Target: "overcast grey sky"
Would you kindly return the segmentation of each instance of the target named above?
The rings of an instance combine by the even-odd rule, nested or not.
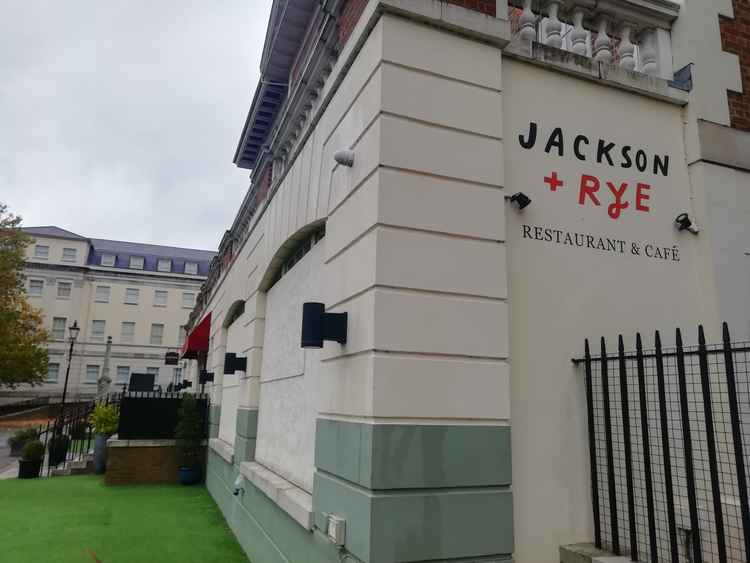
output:
[[[271,0],[0,0],[0,199],[24,217],[24,226],[57,225],[85,236],[214,249],[231,221],[249,184],[249,172],[235,167],[232,159],[259,75],[258,69]]]

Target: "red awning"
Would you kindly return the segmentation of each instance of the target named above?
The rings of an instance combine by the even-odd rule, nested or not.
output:
[[[193,329],[187,337],[182,347],[180,355],[181,359],[196,359],[199,352],[207,352],[209,347],[209,343],[211,320],[211,315],[209,312]]]

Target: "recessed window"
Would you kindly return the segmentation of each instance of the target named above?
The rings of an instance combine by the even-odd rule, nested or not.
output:
[[[168,293],[166,290],[155,290],[154,297],[154,306],[160,307],[164,307],[167,305]]]
[[[90,340],[95,341],[103,341],[105,336],[106,320],[92,320]]]
[[[70,299],[72,290],[72,282],[66,281],[57,281],[57,299]]]
[[[171,272],[172,268],[172,261],[169,259],[159,259],[157,263],[157,270],[160,272]]]
[[[77,249],[73,248],[63,248],[62,261],[69,262],[75,262],[77,259]]]
[[[152,345],[162,345],[164,329],[164,324],[153,323],[151,326],[150,343]]]
[[[52,337],[56,340],[64,340],[67,321],[67,319],[62,317],[54,317],[52,325]]]
[[[139,301],[139,289],[131,288],[126,288],[125,294],[125,298],[124,303],[127,304],[132,304],[137,305]]]
[[[154,376],[154,385],[158,384],[159,380],[159,367],[147,367],[145,371],[149,374],[153,374]]]
[[[182,381],[182,368],[180,367],[177,367],[173,368],[173,380],[176,384]]]
[[[186,339],[186,328],[185,326],[181,326],[179,327],[178,336],[178,345],[181,346],[183,345]]]
[[[116,257],[115,255],[108,254],[104,254],[101,258],[101,264],[102,266],[111,267],[115,267]]]
[[[188,261],[186,262],[185,263],[184,272],[185,274],[196,275],[198,272],[198,263],[196,262],[192,262]]]
[[[116,375],[116,384],[126,384],[129,382],[130,374],[130,370],[129,366],[117,366]]]
[[[135,331],[136,323],[127,321],[121,323],[121,337],[120,339],[122,343],[133,343],[135,336]]]
[[[47,383],[57,383],[59,375],[59,371],[60,365],[59,363],[48,363],[47,376],[47,380],[46,378]]]
[[[141,270],[144,269],[144,258],[142,257],[135,256],[131,256],[129,260],[129,267],[132,269],[137,269]]]
[[[96,384],[98,380],[99,376],[99,365],[87,365],[86,367],[85,378],[84,382],[87,384]]]
[[[41,280],[30,280],[29,284],[29,288],[28,295],[32,297],[41,297],[43,294],[44,282]]]
[[[45,245],[35,245],[34,257],[38,259],[43,259],[45,260],[49,258],[49,246]]]
[[[96,286],[95,295],[95,301],[102,303],[109,303],[110,299],[111,290],[110,286]]]
[[[182,297],[182,306],[185,308],[193,308],[195,303],[195,293],[191,292],[183,292]]]

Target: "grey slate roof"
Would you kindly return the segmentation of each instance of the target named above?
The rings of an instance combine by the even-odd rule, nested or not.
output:
[[[25,227],[21,229],[28,234],[34,236],[39,236],[60,238],[85,241],[87,238],[67,230],[54,226],[39,226],[37,227]]]

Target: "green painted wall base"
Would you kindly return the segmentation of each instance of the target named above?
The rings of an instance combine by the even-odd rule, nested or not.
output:
[[[213,452],[209,450],[206,484],[208,489],[240,544],[253,563],[340,563],[339,552],[322,534],[305,530],[251,483],[244,479],[244,491],[237,496],[232,495],[235,480],[238,474],[238,468],[228,463]],[[349,557],[346,563],[357,563],[356,559]]]

